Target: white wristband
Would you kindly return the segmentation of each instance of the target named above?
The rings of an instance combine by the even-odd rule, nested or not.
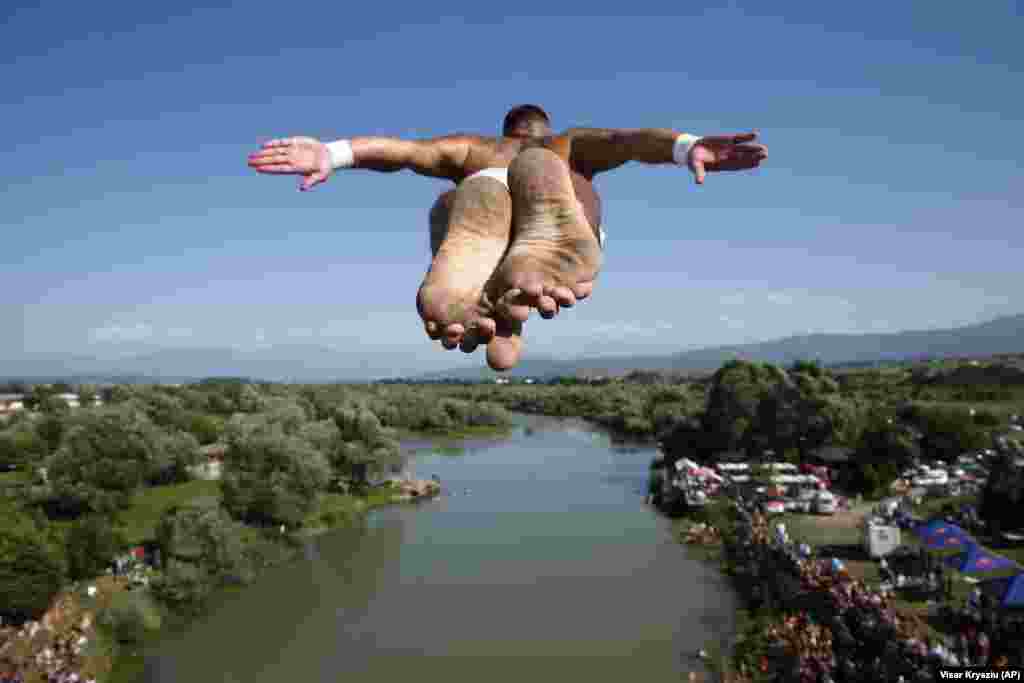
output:
[[[353,150],[350,141],[346,139],[342,139],[326,144],[332,168],[335,169],[353,167],[355,162]]]
[[[692,148],[699,142],[701,138],[687,133],[683,133],[678,136],[674,144],[673,151],[673,159],[676,164],[683,166],[688,166],[689,153]]]

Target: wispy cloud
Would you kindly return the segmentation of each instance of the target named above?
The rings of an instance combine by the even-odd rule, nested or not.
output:
[[[92,341],[98,343],[125,343],[147,341],[153,337],[153,328],[148,324],[142,322],[129,325],[111,324],[90,330],[89,336]]]

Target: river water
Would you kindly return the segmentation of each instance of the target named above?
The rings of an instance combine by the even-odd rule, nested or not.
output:
[[[684,672],[704,670],[693,654],[709,641],[730,635],[736,602],[717,571],[686,556],[684,547],[672,540],[671,523],[644,503],[649,463],[655,453],[651,447],[614,445],[606,435],[580,421],[518,416],[511,437],[485,442],[464,442],[456,454],[424,443],[406,444],[417,476],[439,475],[446,492],[440,499],[415,505],[390,507],[372,512],[362,527],[328,533],[310,542],[303,561],[268,571],[252,585],[227,597],[184,633],[166,638],[147,659],[145,681],[159,683],[175,681],[233,683],[333,682],[347,680],[388,682],[422,675],[454,683],[486,681],[679,681]]]

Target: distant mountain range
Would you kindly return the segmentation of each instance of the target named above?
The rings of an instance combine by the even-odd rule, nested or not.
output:
[[[999,354],[1024,353],[1024,313],[960,328],[877,334],[819,334],[794,336],[776,340],[739,345],[711,347],[666,355],[640,356],[613,356],[568,360],[536,359],[526,358],[507,375],[538,378],[582,374],[615,376],[637,370],[648,371],[696,372],[713,370],[730,360],[737,358],[787,365],[797,360],[816,360],[825,366],[868,364],[878,362],[957,356],[987,356]],[[463,380],[497,377],[498,373],[485,369],[471,369],[423,374],[418,379],[432,380],[447,378]]]
[[[484,367],[418,374],[417,366],[394,352],[340,351],[313,345],[282,345],[259,351],[219,349],[161,350],[112,361],[80,356],[37,354],[15,361],[0,361],[0,379],[22,379],[30,381],[61,379],[95,382],[186,382],[205,377],[228,376],[268,380],[306,382],[363,381],[384,377],[402,376],[425,380],[449,379],[472,380],[500,376]],[[825,365],[868,363],[926,357],[979,356],[1024,352],[1024,313],[961,328],[878,334],[821,334],[797,336],[750,344],[705,348],[668,355],[614,356],[568,360],[529,357],[506,375],[543,378],[561,375],[590,374],[619,375],[635,370],[687,372],[712,371],[733,357],[788,365],[797,359],[815,359]]]

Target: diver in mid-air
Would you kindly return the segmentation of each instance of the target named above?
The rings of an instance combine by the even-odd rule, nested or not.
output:
[[[429,213],[433,261],[417,294],[417,307],[428,335],[448,349],[460,348],[468,353],[485,343],[489,366],[500,371],[516,366],[522,351],[522,327],[533,307],[546,319],[590,295],[602,263],[605,236],[601,226],[601,202],[592,184],[594,176],[631,162],[686,165],[702,185],[707,172],[753,169],[767,158],[767,148],[755,142],[757,133],[700,137],[668,129],[612,129],[572,128],[556,136],[546,112],[536,105],[520,105],[506,113],[501,138],[457,134],[422,141],[383,137],[358,137],[323,143],[307,136],[271,140],[249,156],[248,165],[260,173],[301,175],[300,190],[306,191],[327,180],[336,169],[356,168],[387,172],[408,169],[425,176],[450,179],[458,185],[440,196]]]

